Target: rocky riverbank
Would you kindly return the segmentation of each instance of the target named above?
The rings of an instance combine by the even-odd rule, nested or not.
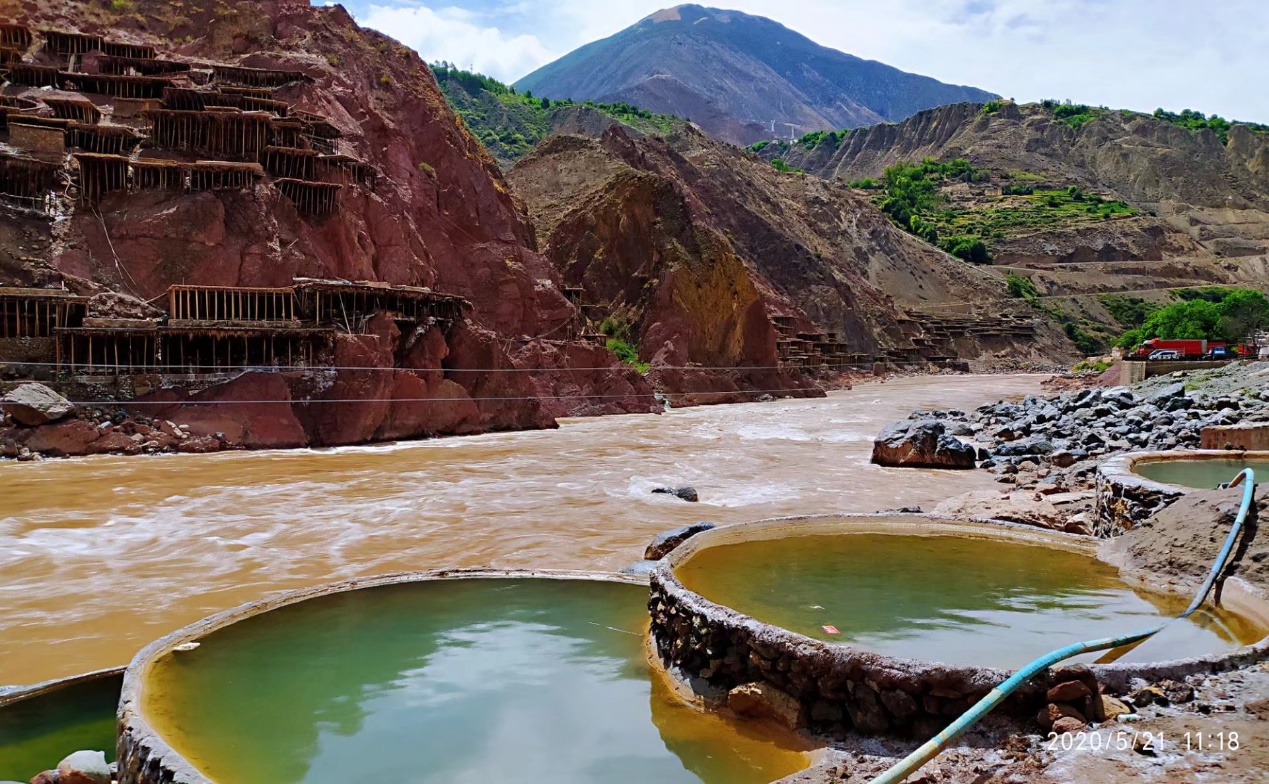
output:
[[[936,507],[938,513],[990,517],[1076,533],[1109,535],[1109,531],[1096,531],[1091,512],[1095,500],[1094,481],[1098,465],[1108,457],[1132,451],[1199,449],[1204,428],[1269,422],[1269,362],[1234,366],[1218,371],[1196,371],[1152,379],[1134,387],[1094,387],[985,405],[973,411],[939,410],[913,412],[907,421],[893,424],[878,436],[873,459],[881,465],[923,467],[949,465],[944,456],[955,452],[949,444],[953,439],[973,448],[978,468],[993,471],[1003,487],[1000,493],[978,492],[950,499]],[[929,451],[933,443],[939,454]]]

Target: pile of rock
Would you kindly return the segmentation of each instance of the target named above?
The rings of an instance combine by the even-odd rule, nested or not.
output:
[[[56,457],[101,454],[135,454],[169,452],[201,453],[217,451],[231,447],[222,436],[193,434],[188,426],[128,413],[122,410],[81,409],[48,387],[35,383],[24,383],[0,398],[0,457],[33,460],[43,455]]]
[[[1052,673],[1056,683],[1046,691],[1046,703],[1037,716],[1037,721],[1045,731],[1059,734],[1081,732],[1090,723],[1100,723],[1115,719],[1119,716],[1132,713],[1132,709],[1120,700],[1102,693],[1094,675],[1086,665],[1071,665],[1054,669]]]
[[[1065,468],[1087,459],[1123,451],[1188,449],[1200,447],[1203,427],[1251,421],[1269,421],[1269,390],[1251,390],[1218,396],[1188,394],[1182,383],[1174,383],[1143,397],[1126,388],[1092,389],[1064,393],[1053,398],[1029,397],[1018,403],[999,403],[981,407],[972,415],[961,418],[953,434],[969,436],[981,445],[980,455],[987,467],[1025,462],[1046,463]]]
[[[977,465],[1011,474],[1026,463],[1064,469],[1090,459],[1126,451],[1200,448],[1203,427],[1251,422],[1269,422],[1269,389],[1249,390],[1216,396],[1187,393],[1183,384],[1173,383],[1144,396],[1125,388],[1089,389],[1047,397],[1031,396],[1019,402],[1002,402],[983,406],[972,413],[957,411],[914,412],[907,422],[890,425],[879,435],[873,461],[886,465],[912,465],[901,461],[886,462],[888,449],[881,449],[899,433],[929,433],[940,428],[976,447]]]

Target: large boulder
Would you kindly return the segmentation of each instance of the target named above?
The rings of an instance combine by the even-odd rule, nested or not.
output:
[[[649,561],[657,561],[663,558],[688,539],[700,533],[713,529],[715,524],[707,522],[701,522],[660,533],[645,550],[644,558]]]
[[[0,407],[20,424],[35,427],[59,420],[71,414],[75,409],[74,404],[51,389],[41,384],[32,382],[21,384],[0,399]]]
[[[933,420],[896,422],[884,428],[874,443],[872,462],[879,465],[891,467],[958,469],[972,469],[976,467],[976,452],[975,448],[947,434],[943,423]]]

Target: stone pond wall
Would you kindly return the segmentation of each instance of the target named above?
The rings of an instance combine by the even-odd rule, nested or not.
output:
[[[742,717],[763,718],[823,737],[842,738],[851,732],[922,739],[933,736],[1014,673],[1009,670],[894,658],[843,644],[823,642],[760,621],[710,601],[686,588],[672,571],[702,550],[714,546],[767,538],[782,530],[788,535],[913,527],[927,531],[940,528],[970,536],[994,536],[1051,547],[1070,548],[1071,541],[1056,534],[1045,537],[1019,527],[926,515],[847,515],[760,521],[705,530],[676,547],[649,574],[650,650],[685,697],[710,709],[725,709]],[[994,711],[1032,730],[1037,722],[1047,730],[1055,719],[1052,711],[1072,708],[1087,720],[1102,721],[1106,697],[1131,693],[1140,682],[1182,681],[1192,675],[1224,672],[1265,661],[1269,655],[1268,637],[1254,645],[1204,656],[1147,663],[1061,664],[1041,672]],[[1264,618],[1263,599],[1247,593],[1236,579],[1226,585],[1226,603]],[[1082,693],[1087,704],[1066,700],[1072,690]]]
[[[1142,524],[1155,514],[1183,497],[1187,492],[1184,488],[1154,482],[1132,472],[1131,466],[1137,460],[1148,456],[1146,452],[1110,458],[1097,470],[1095,484],[1094,534],[1101,537],[1117,536]]]
[[[761,683],[774,687],[797,702],[796,724],[822,736],[843,737],[851,728],[865,734],[928,737],[941,730],[1009,675],[1008,671],[987,668],[959,667],[892,658],[844,646],[827,644],[759,622],[702,598],[683,587],[665,565],[652,572],[649,606],[652,640],[663,664],[676,669],[697,694],[726,692],[746,684]],[[1044,702],[1050,679],[1042,676],[1020,691],[1000,709],[1015,715],[1034,716]]]

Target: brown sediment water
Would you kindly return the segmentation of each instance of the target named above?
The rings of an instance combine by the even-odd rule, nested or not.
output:
[[[199,618],[283,590],[388,572],[460,567],[616,570],[641,557],[647,542],[661,530],[702,520],[727,523],[790,515],[874,511],[918,505],[928,508],[949,495],[996,487],[991,473],[883,469],[868,464],[872,440],[883,425],[919,409],[971,408],[1002,398],[1039,392],[1039,376],[961,376],[912,378],[860,386],[819,399],[685,409],[664,414],[565,421],[559,430],[511,433],[339,450],[95,458],[0,464],[0,684],[30,683],[125,663],[146,643]],[[694,485],[702,503],[691,504],[649,492],[660,485]]]

